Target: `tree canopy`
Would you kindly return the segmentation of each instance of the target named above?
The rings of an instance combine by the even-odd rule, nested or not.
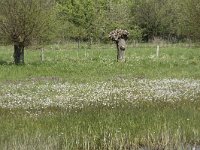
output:
[[[37,41],[45,40],[49,42],[51,38],[54,41],[64,41],[69,39],[76,40],[81,40],[88,41],[92,40],[97,41],[108,41],[108,33],[116,28],[127,29],[130,33],[130,39],[148,41],[152,40],[156,37],[171,41],[174,39],[181,40],[185,39],[198,40],[200,39],[199,33],[200,27],[200,23],[199,19],[200,13],[200,4],[199,0],[119,0],[54,0],[56,1],[50,0],[45,1],[43,0],[1,0],[0,5],[0,17],[1,41],[4,40],[11,41],[11,33],[20,34],[20,36],[24,41],[29,42],[33,41],[33,39]],[[55,19],[52,22],[52,17],[48,17],[51,15]],[[48,30],[53,32],[44,32]]]

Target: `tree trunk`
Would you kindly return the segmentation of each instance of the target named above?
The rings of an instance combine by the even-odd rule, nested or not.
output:
[[[116,42],[117,48],[117,61],[120,62],[125,62],[125,55],[126,43],[124,39],[120,39]]]
[[[14,59],[14,63],[17,65],[24,64],[24,43],[20,42],[16,42],[15,44],[14,42],[14,56],[13,54]]]
[[[121,49],[118,47],[117,48],[117,61],[120,62],[125,62],[125,50]]]

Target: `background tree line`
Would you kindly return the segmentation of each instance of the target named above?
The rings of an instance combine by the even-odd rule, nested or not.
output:
[[[158,38],[172,42],[190,40],[197,41],[200,37],[200,4],[199,0],[119,0],[44,0],[1,0],[0,5],[0,40],[4,43],[13,42],[13,34],[18,34],[24,43],[24,44],[37,42],[39,44],[43,42],[47,43],[64,41],[68,40],[83,41],[87,41],[91,43],[95,41],[108,42],[108,33],[114,29],[117,28],[127,29],[130,33],[130,39],[134,40],[147,42]]]
[[[200,2],[196,0],[129,0],[63,0],[58,0],[57,3],[58,9],[59,11],[57,15],[58,16],[58,20],[62,22],[60,28],[60,39],[66,40],[67,39],[105,41],[107,40],[107,36],[110,31],[116,28],[121,28],[129,30],[132,39],[146,42],[159,38],[172,42],[190,40],[197,41],[200,37]]]

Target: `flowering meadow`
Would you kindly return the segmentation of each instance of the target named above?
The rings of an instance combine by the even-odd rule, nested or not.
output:
[[[62,82],[60,83],[56,81],[43,80],[39,82],[34,80],[30,80],[14,83],[5,83],[0,85],[1,90],[0,101],[0,108],[7,108],[11,109],[16,108],[28,109],[54,107],[60,107],[65,109],[82,108],[85,106],[102,105],[114,107],[119,106],[121,102],[132,103],[136,103],[139,101],[175,101],[188,100],[193,101],[200,97],[200,80],[182,79],[183,80],[175,79],[150,80],[148,79],[124,79],[118,78],[113,80],[105,82],[81,83],[74,84],[66,82]]]
[[[78,49],[65,50],[47,46],[44,51],[44,60],[40,60],[40,51],[31,49],[26,52],[25,56],[26,60],[26,64],[22,66],[15,66],[12,62],[12,47],[0,47],[0,145],[0,149],[5,150],[47,149],[54,150],[67,149],[65,150],[90,149],[114,150],[135,149],[141,150],[162,149],[200,149],[200,50],[197,48],[166,47],[162,49],[158,58],[155,53],[155,48],[130,48],[127,50],[125,63],[117,63],[114,48],[106,49]]]

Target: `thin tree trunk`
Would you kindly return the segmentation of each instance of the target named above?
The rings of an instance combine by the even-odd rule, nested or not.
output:
[[[44,59],[44,48],[41,48],[41,60],[43,63]]]
[[[80,39],[78,37],[78,49],[80,49]]]
[[[18,42],[14,44],[14,56],[13,54],[14,59],[14,63],[17,65],[24,64],[24,44],[22,42]]]
[[[91,49],[93,43],[93,39],[94,38],[90,37],[89,46],[87,47]]]

